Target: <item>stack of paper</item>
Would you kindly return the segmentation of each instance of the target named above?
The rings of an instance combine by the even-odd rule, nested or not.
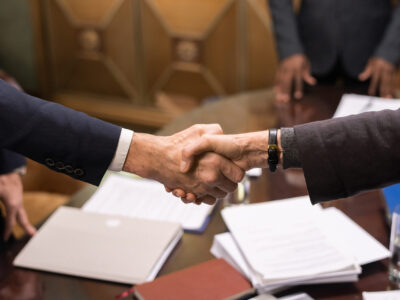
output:
[[[88,212],[93,212],[121,216],[126,216],[153,220],[164,221],[177,222],[181,224],[184,230],[195,232],[202,232],[208,223],[210,215],[214,207],[206,204],[197,205],[193,204],[184,204],[181,200],[166,192],[163,185],[155,181],[143,179],[138,179],[121,175],[111,174],[99,188],[96,192],[85,204],[82,209]]]
[[[335,208],[322,210],[320,206],[312,206],[308,197],[300,197],[291,199],[226,208],[222,212],[223,219],[231,232],[215,236],[211,251],[215,256],[224,258],[247,277],[259,292],[266,292],[278,290],[292,285],[356,281],[361,270],[360,265],[385,258],[390,255],[389,251],[385,248],[344,214]]]
[[[350,115],[358,114],[371,111],[379,111],[387,109],[396,110],[400,108],[400,103],[399,99],[387,99],[383,98],[360,95],[352,94],[344,94],[342,97],[337,109],[333,117],[342,117]]]

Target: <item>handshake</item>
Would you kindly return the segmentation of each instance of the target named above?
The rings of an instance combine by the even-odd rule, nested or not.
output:
[[[217,123],[207,125],[196,125],[170,136],[165,137],[139,133],[134,134],[123,170],[147,178],[156,180],[164,184],[167,191],[182,199],[186,203],[201,203],[214,204],[217,198],[222,198],[237,188],[237,183],[242,180],[245,171],[255,167],[264,168],[268,166],[268,130],[264,131],[233,135],[224,135],[221,128]],[[278,148],[280,151],[280,137],[278,132]]]

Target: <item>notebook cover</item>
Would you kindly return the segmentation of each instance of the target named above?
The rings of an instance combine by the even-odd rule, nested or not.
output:
[[[169,222],[148,220],[129,217],[115,216],[85,212],[77,208],[65,207],[60,207],[47,221],[15,258],[14,265],[18,266],[57,273],[130,284],[147,282],[152,275],[156,266],[162,257],[168,257],[171,244],[182,234],[181,224]]]
[[[142,284],[135,286],[135,293],[138,298],[142,300],[166,300],[171,299],[175,300],[186,299],[196,300],[205,299],[209,300],[218,299],[235,299],[247,295],[251,295],[254,291],[248,280],[240,273],[231,266],[223,259],[215,259],[160,277],[151,282]]]

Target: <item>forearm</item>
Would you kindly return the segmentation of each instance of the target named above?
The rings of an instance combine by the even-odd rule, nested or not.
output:
[[[310,197],[313,203],[347,197],[355,194],[363,190],[374,189],[400,181],[400,175],[398,168],[400,161],[400,110],[365,113],[358,115],[322,121],[295,126],[295,137]]]
[[[49,167],[54,170],[93,184],[98,184],[109,166],[115,153],[121,131],[120,127],[91,117],[85,114],[67,108],[60,105],[30,96],[19,91],[0,80],[0,148],[8,149],[21,154]]]

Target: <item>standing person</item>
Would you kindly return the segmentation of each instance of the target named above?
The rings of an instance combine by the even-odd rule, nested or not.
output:
[[[292,0],[268,0],[269,6],[272,15],[276,40],[280,62],[276,76],[275,88],[277,93],[276,99],[280,102],[288,102],[292,97],[292,90],[295,99],[301,99],[303,95],[303,82],[310,85],[321,84],[334,84],[338,78],[343,79],[346,88],[356,89],[365,85],[370,95],[379,95],[383,97],[393,97],[395,92],[396,76],[396,71],[400,58],[400,5],[392,6],[390,0],[323,0],[302,0],[298,15],[294,14]]]

